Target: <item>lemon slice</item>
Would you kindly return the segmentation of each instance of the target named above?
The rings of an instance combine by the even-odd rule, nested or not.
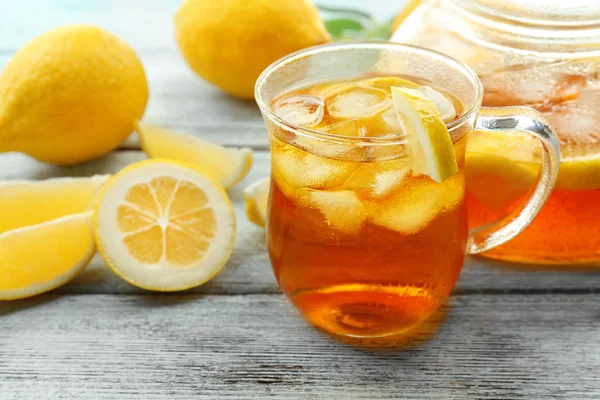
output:
[[[370,86],[388,91],[390,91],[390,88],[395,86],[400,87],[405,87],[417,89],[420,86],[409,80],[395,76],[381,76],[379,77],[371,78],[360,82],[360,84]]]
[[[267,206],[270,189],[270,178],[264,178],[244,189],[244,197],[246,214],[249,221],[261,227],[265,227],[266,221]]]
[[[502,208],[519,198],[535,181],[540,165],[540,149],[537,139],[523,132],[482,132],[474,131],[469,136],[466,154],[466,166],[465,170],[469,184],[468,188],[481,201],[489,206]],[[600,188],[600,155],[591,152],[590,154],[561,158],[559,175],[554,190],[592,190]]]
[[[413,169],[415,173],[427,175],[437,182],[442,182],[458,172],[458,167],[455,153],[451,138],[439,112],[433,103],[419,91],[403,87],[392,87],[391,89],[394,107],[401,121],[405,122],[407,142],[413,157]]]
[[[559,175],[555,188],[565,190],[589,190],[600,189],[600,155],[596,154],[590,154],[582,156],[561,159]]]
[[[0,236],[0,300],[11,300],[25,298],[51,290],[66,283],[79,274],[89,262],[95,253],[95,246],[91,221],[93,212],[89,211],[84,213],[66,216],[39,224],[24,227],[4,232]]]
[[[252,165],[252,150],[247,148],[228,148],[185,134],[173,132],[150,125],[142,125],[136,124],[136,130],[140,137],[143,149],[149,158],[157,158],[170,159],[192,164],[204,173],[218,182],[227,190],[245,177]]]
[[[42,223],[68,215],[92,210],[97,195],[109,177],[108,175],[99,175],[88,178],[57,178],[38,181],[28,180],[12,180],[0,182],[0,233],[23,227]]]
[[[108,181],[98,200],[94,220],[95,236],[101,255],[114,272],[133,285],[150,290],[165,291],[183,290],[203,284],[217,274],[225,264],[231,253],[235,236],[235,219],[233,210],[226,194],[221,187],[192,165],[166,160],[150,160],[130,165]]]
[[[474,131],[469,134],[465,160],[465,175],[467,183],[467,188],[471,195],[488,208],[496,212],[503,212],[507,207],[520,199],[534,183],[539,169],[536,152],[537,148],[537,140],[532,136],[522,132],[484,132]]]

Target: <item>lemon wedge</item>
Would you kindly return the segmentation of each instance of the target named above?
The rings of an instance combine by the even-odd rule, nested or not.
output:
[[[261,227],[265,227],[266,221],[267,206],[270,189],[270,178],[264,178],[247,187],[244,191],[244,197],[246,214],[249,221]]]
[[[171,131],[150,125],[145,125],[136,124],[136,130],[139,135],[144,152],[151,158],[157,158],[170,159],[192,164],[204,173],[218,182],[227,190],[245,177],[252,165],[252,151],[248,148],[228,148],[188,135]]]
[[[96,250],[91,222],[92,212],[88,212],[66,216],[39,224],[14,229],[0,234],[0,300],[11,300],[24,298],[46,292],[64,284],[79,274],[90,261]]]
[[[88,264],[96,249],[94,241],[91,220],[91,210],[99,192],[108,179],[108,175],[99,175],[88,178],[56,178],[39,181],[17,180],[0,182],[0,300],[8,300],[25,298],[51,290],[66,283],[74,277]]]
[[[99,251],[111,269],[118,275],[133,285],[150,290],[163,291],[182,290],[201,285],[209,280],[221,270],[229,258],[233,247],[235,235],[235,216],[227,195],[220,186],[192,165],[168,160],[147,160],[127,167],[108,181],[100,195],[96,207],[94,219],[94,229]]]
[[[97,195],[109,177],[108,175],[97,175],[92,177],[78,178],[56,178],[36,181],[32,180],[10,180],[0,182],[0,233],[19,228],[45,222],[65,216],[92,210]]]
[[[436,182],[442,182],[458,172],[458,167],[455,152],[451,138],[439,112],[431,101],[422,93],[416,90],[404,87],[392,87],[391,90],[394,107],[401,121],[404,121],[406,138],[413,158],[413,169],[415,173],[427,175]]]

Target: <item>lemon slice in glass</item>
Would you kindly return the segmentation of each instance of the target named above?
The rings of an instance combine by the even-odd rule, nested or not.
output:
[[[400,120],[404,122],[406,136],[409,149],[413,157],[413,169],[415,173],[427,175],[436,182],[443,182],[458,171],[456,156],[450,135],[440,114],[433,103],[422,93],[416,90],[403,87],[392,87],[391,90],[394,107]]]

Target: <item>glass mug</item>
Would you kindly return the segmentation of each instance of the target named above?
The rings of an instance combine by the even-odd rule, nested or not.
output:
[[[557,178],[559,155],[556,137],[536,111],[522,107],[500,108],[481,108],[482,86],[476,74],[467,66],[440,53],[413,46],[385,43],[347,43],[318,46],[300,51],[278,60],[263,72],[256,84],[255,97],[263,115],[270,138],[272,171],[267,223],[268,251],[275,275],[282,290],[304,317],[320,329],[337,335],[370,338],[397,334],[422,322],[444,303],[456,283],[466,254],[480,253],[506,242],[521,232],[533,219],[549,195]],[[355,137],[338,135],[294,125],[274,113],[272,103],[282,94],[311,84],[333,82],[365,76],[378,77],[403,76],[444,89],[464,106],[464,111],[447,126],[453,142],[459,167],[458,173],[439,184],[427,176],[408,174],[412,161],[403,136]],[[528,198],[502,220],[468,231],[465,205],[464,160],[467,134],[474,129],[482,131],[527,131],[541,142],[540,171]],[[381,177],[402,176],[399,186],[381,185]]]

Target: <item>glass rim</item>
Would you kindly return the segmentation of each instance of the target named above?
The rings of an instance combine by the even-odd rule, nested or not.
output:
[[[454,143],[458,138],[453,137],[452,132],[469,121],[472,116],[478,111],[481,106],[483,98],[483,88],[480,80],[476,73],[466,64],[440,52],[413,45],[381,41],[360,41],[356,42],[331,43],[309,47],[289,54],[273,62],[261,73],[256,82],[254,92],[255,100],[263,114],[283,129],[291,129],[296,133],[320,140],[342,143],[355,143],[365,145],[388,144],[406,144],[405,136],[389,137],[354,137],[331,134],[295,125],[276,115],[271,109],[270,105],[265,102],[260,92],[272,73],[282,67],[309,56],[338,49],[347,50],[376,49],[383,50],[395,49],[399,51],[418,53],[424,56],[434,56],[455,67],[460,70],[474,83],[476,92],[475,99],[456,119],[445,124]]]

